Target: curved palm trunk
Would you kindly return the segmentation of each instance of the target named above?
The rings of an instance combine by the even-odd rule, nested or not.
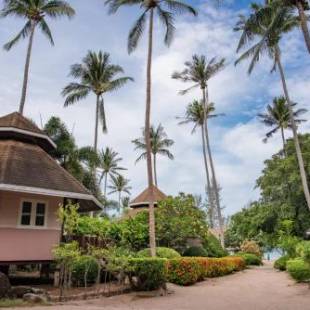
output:
[[[108,175],[106,172],[105,176],[104,187],[104,195],[106,198],[107,187],[107,183]]]
[[[96,107],[95,120],[95,124],[94,141],[94,148],[95,152],[97,152],[98,140],[98,131],[99,115],[99,107],[100,99],[99,95],[97,95],[96,102]]]
[[[20,100],[19,113],[23,114],[24,110],[24,107],[26,99],[27,89],[29,73],[30,62],[34,35],[36,23],[33,20],[32,22],[30,32],[30,34],[27,51],[26,60],[24,70],[23,84],[21,98]]]
[[[293,136],[298,162],[303,189],[305,197],[309,210],[310,212],[310,196],[306,173],[305,170],[301,149],[298,137],[297,128],[294,117],[293,109],[292,108],[290,99],[287,86],[283,67],[282,66],[279,47],[277,46],[276,48],[275,59],[280,73],[283,89],[289,109],[290,119],[292,126]]]
[[[284,157],[286,157],[285,142],[284,128],[282,126],[281,129],[281,135],[283,146],[283,151]]]
[[[214,228],[214,220],[213,222],[214,216],[214,205],[213,196],[211,193],[211,186],[209,170],[208,166],[206,149],[205,132],[204,125],[201,126],[202,145],[203,153],[205,168],[207,183],[207,193],[209,201],[209,217],[210,227],[213,228]]]
[[[156,158],[156,154],[153,154],[153,162],[154,178],[155,186],[158,187],[157,176],[157,171]]]
[[[152,60],[153,38],[153,28],[154,14],[154,10],[152,7],[150,10],[149,26],[148,39],[148,47],[147,70],[146,100],[145,123],[145,135],[147,158],[147,167],[148,187],[150,192],[149,211],[149,244],[152,258],[156,256],[156,250],[155,227],[154,200],[153,185],[152,156],[151,150],[150,129],[151,103],[151,72]]]
[[[214,196],[216,204],[216,210],[218,218],[219,223],[220,237],[221,244],[224,248],[224,229],[223,224],[224,226],[223,220],[220,203],[219,192],[217,181],[216,177],[214,164],[211,149],[209,138],[207,119],[207,114],[206,114],[208,103],[208,92],[207,87],[204,89],[202,89],[203,93],[203,97],[205,121],[205,134],[207,150],[209,158],[211,171],[212,175],[212,193],[214,193]]]
[[[302,1],[298,0],[296,1],[296,5],[299,13],[300,23],[304,38],[309,54],[310,52],[310,37],[309,30],[307,22],[308,22],[308,19],[305,13]]]

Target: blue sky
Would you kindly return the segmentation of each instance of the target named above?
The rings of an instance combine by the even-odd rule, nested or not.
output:
[[[156,22],[153,70],[153,97],[152,122],[157,125],[160,121],[175,144],[172,150],[175,156],[174,162],[160,157],[158,164],[159,186],[166,194],[176,194],[180,191],[198,194],[204,194],[204,175],[199,134],[190,135],[191,127],[178,126],[176,116],[182,116],[188,103],[200,96],[199,92],[194,92],[184,96],[179,96],[178,91],[186,86],[170,78],[173,71],[182,69],[184,61],[189,60],[192,54],[203,54],[210,58],[216,56],[226,58],[227,64],[226,68],[210,82],[210,98],[216,105],[217,111],[226,115],[211,122],[210,132],[217,172],[218,180],[222,188],[222,199],[226,214],[230,214],[240,209],[251,200],[258,198],[259,194],[254,188],[256,179],[259,175],[264,161],[281,147],[280,137],[276,136],[266,144],[261,143],[266,129],[258,121],[256,116],[274,97],[282,94],[281,87],[277,73],[270,74],[270,61],[265,57],[250,78],[246,73],[247,63],[237,67],[233,64],[236,58],[235,51],[239,34],[231,31],[240,13],[246,11],[250,1],[226,1],[226,4],[218,7],[213,0],[207,1],[192,1],[200,10],[199,18],[184,16],[177,18],[176,23],[177,30],[174,42],[169,49],[162,44],[163,35],[161,26]],[[122,65],[126,74],[135,78],[135,82],[127,85],[117,93],[109,94],[105,98],[109,131],[107,135],[100,134],[100,147],[111,146],[124,158],[123,165],[129,168],[125,175],[132,181],[132,197],[144,189],[146,182],[145,163],[134,164],[137,155],[130,141],[139,136],[144,121],[146,40],[143,39],[138,49],[132,55],[128,55],[126,49],[127,34],[137,15],[137,9],[122,9],[118,15],[108,16],[102,0],[75,0],[70,2],[76,10],[76,17],[70,21],[64,19],[56,21],[49,21],[54,36],[55,46],[51,47],[45,37],[38,31],[35,36],[30,72],[29,91],[24,115],[31,117],[39,124],[41,117],[44,124],[51,115],[59,115],[74,132],[77,142],[80,146],[93,144],[93,140],[95,104],[93,96],[69,108],[63,108],[63,99],[60,94],[63,87],[72,80],[68,76],[70,65],[80,61],[88,50],[102,50],[111,53],[112,62]],[[307,108],[310,85],[309,57],[306,51],[300,31],[295,31],[285,37],[282,43],[283,59],[293,100]],[[9,52],[0,49],[0,95],[1,115],[17,110],[19,101],[27,42],[24,40]],[[8,18],[0,21],[0,45],[6,43],[24,24],[23,20]],[[307,131],[310,124],[306,124],[299,130]]]

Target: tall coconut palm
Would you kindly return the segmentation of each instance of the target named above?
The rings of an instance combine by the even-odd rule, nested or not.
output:
[[[202,95],[202,99],[204,111],[204,127],[206,142],[207,149],[210,165],[212,175],[211,179],[215,197],[217,215],[219,220],[219,224],[221,239],[221,243],[224,247],[224,222],[222,214],[222,209],[220,205],[220,201],[219,192],[215,169],[213,159],[209,138],[207,112],[209,104],[209,99],[208,84],[210,79],[215,76],[218,72],[224,68],[225,64],[225,59],[223,58],[218,61],[214,56],[208,63],[205,56],[193,55],[191,61],[185,62],[185,69],[182,71],[173,73],[172,78],[186,82],[190,82],[194,84],[191,87],[180,92],[180,94],[185,94],[189,92],[189,91],[198,87],[201,89]]]
[[[104,94],[117,90],[123,86],[129,81],[133,81],[132,77],[115,77],[124,72],[123,68],[118,65],[111,64],[110,59],[110,55],[101,51],[97,52],[89,51],[82,61],[82,63],[75,64],[71,66],[70,75],[74,78],[79,80],[79,82],[71,82],[63,89],[62,94],[65,98],[64,106],[66,107],[86,98],[91,92],[95,94],[96,98],[95,126],[94,141],[94,148],[97,153],[98,137],[98,131],[99,119],[102,123],[103,132],[107,131],[104,102]]]
[[[214,193],[213,195],[214,190],[211,183],[207,154],[205,133],[204,126],[204,118],[205,120],[204,107],[203,102],[195,100],[187,106],[186,111],[184,117],[177,117],[182,120],[179,123],[180,125],[192,123],[194,126],[191,132],[192,134],[196,132],[197,128],[200,127],[201,134],[202,148],[205,167],[207,186],[207,190],[208,200],[210,207],[209,214],[210,212],[210,227],[213,228],[214,226],[214,217],[216,209],[216,206],[214,202]],[[207,108],[206,114],[208,119],[217,117],[224,114],[215,114],[215,108],[214,103],[210,103]]]
[[[273,100],[272,105],[267,105],[266,113],[262,113],[258,114],[258,116],[262,123],[269,127],[274,127],[268,132],[267,132],[266,136],[263,141],[265,142],[275,134],[280,129],[283,146],[283,151],[285,154],[285,136],[284,131],[289,128],[291,129],[292,127],[290,120],[290,116],[289,111],[285,97],[281,96],[282,97],[275,97]],[[307,120],[302,119],[298,119],[299,116],[303,114],[308,111],[305,109],[299,109],[294,111],[294,115],[295,123],[298,124]],[[292,107],[296,107],[297,103],[291,103]]]
[[[310,53],[310,35],[308,25],[308,17],[305,12],[309,10],[310,9],[309,2],[308,0],[265,0],[266,4],[270,4],[270,3],[278,1],[280,6],[281,5],[291,7],[296,7],[298,11],[300,27],[302,31],[304,37],[305,43],[309,53]]]
[[[104,178],[104,195],[106,196],[107,189],[107,185],[108,177],[115,176],[117,176],[121,170],[127,170],[124,168],[119,166],[119,162],[123,161],[122,160],[118,153],[114,151],[111,148],[107,147],[105,149],[101,151],[99,155],[100,161],[98,168],[102,169],[101,175],[99,180],[99,184],[102,184],[101,183]]]
[[[148,187],[150,191],[149,216],[150,251],[152,257],[156,256],[155,224],[154,209],[153,178],[150,133],[151,101],[151,86],[152,66],[153,44],[154,13],[158,15],[159,19],[166,29],[164,41],[167,46],[169,46],[173,38],[175,29],[174,22],[174,14],[189,13],[195,15],[197,14],[194,8],[180,0],[105,0],[106,5],[108,5],[110,13],[116,13],[120,7],[127,6],[133,6],[135,5],[141,9],[142,13],[130,31],[128,39],[128,52],[130,53],[134,51],[137,47],[146,25],[147,19],[149,24],[148,35],[147,65],[146,80],[146,100],[145,123],[145,140],[147,148],[147,165]]]
[[[272,71],[278,69],[280,76],[285,97],[289,111],[295,147],[300,173],[301,180],[305,197],[309,209],[310,211],[310,196],[306,173],[298,136],[296,123],[294,119],[294,113],[292,107],[292,102],[290,98],[287,85],[283,66],[281,60],[281,52],[279,44],[283,34],[288,32],[299,25],[299,20],[294,16],[293,11],[290,7],[282,6],[276,1],[271,4],[263,6],[258,4],[252,4],[252,11],[249,17],[240,16],[240,19],[235,28],[236,31],[243,31],[237,48],[237,52],[239,51],[251,42],[256,42],[247,50],[242,54],[236,62],[237,64],[250,57],[251,59],[248,71],[249,75],[261,58],[262,54],[266,54],[272,59],[274,63]]]
[[[171,160],[175,159],[173,155],[168,148],[175,144],[173,140],[168,138],[163,126],[160,124],[156,129],[154,126],[151,126],[150,131],[151,147],[153,158],[153,164],[154,180],[156,187],[158,187],[157,170],[157,155],[161,155],[167,157]],[[145,141],[145,131],[146,130],[142,129],[142,137],[134,140],[132,142],[135,146],[135,150],[141,150],[143,151],[139,156],[136,161],[136,163],[143,159],[145,159],[147,155],[146,149],[147,149]]]
[[[19,108],[19,112],[23,115],[27,91],[28,79],[34,35],[36,29],[38,26],[44,35],[45,35],[53,46],[54,42],[51,31],[46,20],[46,17],[53,19],[59,18],[65,16],[70,18],[74,16],[75,12],[73,8],[66,1],[44,0],[4,0],[4,7],[0,13],[2,17],[13,16],[22,18],[26,20],[26,23],[20,32],[10,41],[4,45],[4,49],[8,51],[17,43],[22,39],[29,37],[24,73],[22,91]]]
[[[129,180],[125,178],[121,175],[111,175],[111,185],[108,186],[108,187],[111,191],[110,190],[109,194],[118,193],[118,207],[120,211],[121,207],[122,193],[126,193],[130,195],[130,193],[131,187],[127,184],[129,184]]]

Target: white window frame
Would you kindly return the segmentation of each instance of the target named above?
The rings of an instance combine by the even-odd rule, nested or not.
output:
[[[48,201],[44,200],[40,200],[31,198],[31,199],[26,198],[22,198],[20,202],[19,209],[19,213],[17,226],[18,228],[29,229],[38,229],[38,230],[42,229],[46,229],[48,225],[47,226],[48,218]],[[32,206],[31,208],[30,221],[30,225],[22,225],[21,223],[22,215],[23,203],[25,202],[31,202]],[[37,204],[40,203],[45,205],[44,225],[45,226],[41,226],[35,225],[36,217],[37,213],[36,212]]]

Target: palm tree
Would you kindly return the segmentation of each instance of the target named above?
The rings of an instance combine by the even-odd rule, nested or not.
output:
[[[290,116],[289,111],[285,97],[281,96],[282,97],[274,97],[272,105],[267,105],[267,112],[258,114],[258,116],[263,124],[269,127],[274,127],[268,132],[267,132],[266,136],[263,141],[267,142],[268,139],[272,137],[274,133],[278,132],[280,129],[283,146],[283,151],[285,154],[285,139],[284,130],[292,127],[290,120]],[[305,109],[298,109],[294,114],[295,123],[298,124],[305,121],[307,121],[303,119],[298,119],[299,116],[308,111]],[[292,107],[296,106],[298,103],[291,103]]]
[[[237,52],[239,51],[249,43],[257,39],[259,40],[238,58],[236,64],[250,57],[251,59],[248,71],[249,75],[253,70],[254,66],[258,63],[263,53],[265,53],[272,59],[274,63],[272,71],[278,69],[280,74],[284,95],[288,106],[293,135],[300,173],[301,180],[305,197],[309,209],[310,211],[310,196],[304,164],[297,131],[297,126],[294,119],[294,113],[292,107],[292,103],[289,94],[285,77],[284,69],[281,60],[281,52],[279,44],[283,34],[288,32],[299,25],[299,20],[294,16],[291,8],[279,5],[279,2],[272,2],[272,4],[264,6],[256,4],[252,4],[252,12],[248,18],[240,15],[240,19],[235,28],[236,31],[243,31],[238,45]]]
[[[146,100],[145,123],[145,140],[147,148],[147,165],[148,187],[150,191],[149,214],[149,237],[151,256],[156,257],[155,221],[154,212],[153,178],[150,133],[151,100],[151,81],[152,65],[153,43],[154,13],[157,13],[160,20],[164,25],[166,31],[164,41],[167,46],[169,46],[173,38],[175,29],[174,24],[174,14],[189,13],[197,15],[196,11],[193,8],[182,1],[178,0],[105,0],[106,5],[108,5],[110,13],[116,13],[120,7],[137,5],[142,11],[142,13],[130,31],[128,39],[128,52],[130,53],[134,51],[137,47],[146,25],[147,18],[149,19],[148,40],[147,62],[146,83]]]
[[[133,81],[132,77],[124,77],[114,78],[119,74],[125,72],[121,66],[110,64],[110,55],[101,51],[97,53],[89,51],[80,64],[75,64],[71,66],[70,75],[74,78],[79,80],[79,82],[72,82],[65,87],[62,92],[62,96],[66,97],[64,106],[66,107],[79,101],[86,98],[92,91],[96,97],[95,129],[94,140],[94,148],[97,152],[98,136],[98,130],[99,118],[102,123],[103,129],[103,133],[107,131],[105,112],[103,95],[108,92],[115,91],[122,87],[129,81]]]
[[[109,190],[110,188],[111,190],[109,193],[109,194],[118,193],[118,205],[119,211],[121,208],[121,202],[122,198],[121,195],[122,193],[126,193],[130,195],[130,193],[131,187],[127,184],[129,184],[129,180],[118,174],[119,175],[111,175],[111,185],[108,186]]]
[[[175,159],[173,155],[168,148],[175,144],[173,140],[168,138],[163,126],[160,124],[156,129],[154,126],[151,126],[150,131],[151,148],[153,157],[153,166],[154,178],[155,186],[158,187],[157,172],[157,155],[162,155],[167,157],[171,160]],[[135,150],[141,150],[143,151],[137,159],[136,163],[143,159],[145,159],[147,155],[146,148],[144,129],[142,129],[142,137],[141,137],[132,141],[135,146]]]
[[[114,176],[118,175],[120,170],[126,170],[125,168],[119,167],[119,162],[122,161],[122,158],[118,157],[119,154],[108,147],[105,148],[105,149],[101,151],[99,155],[100,161],[98,168],[102,168],[102,172],[99,181],[100,185],[104,177],[104,194],[106,197],[107,185],[108,177],[113,175]]]
[[[73,8],[66,1],[44,0],[4,0],[4,7],[1,12],[1,17],[14,16],[26,19],[26,23],[20,32],[10,41],[4,45],[4,49],[8,51],[23,38],[29,37],[26,59],[24,71],[23,84],[19,109],[19,113],[23,114],[27,91],[28,79],[31,55],[35,30],[38,26],[42,32],[48,39],[53,46],[54,42],[51,31],[46,21],[46,16],[53,19],[65,16],[70,18],[74,16],[75,12]]]
[[[215,197],[217,214],[219,221],[219,225],[222,245],[224,246],[224,223],[222,215],[222,210],[220,205],[220,201],[219,192],[215,169],[209,140],[207,111],[208,111],[209,102],[208,83],[211,78],[215,76],[218,72],[224,68],[225,64],[225,59],[223,58],[218,61],[214,56],[208,63],[205,56],[192,55],[192,61],[185,62],[185,69],[182,71],[173,73],[172,78],[186,82],[190,82],[194,84],[191,87],[180,92],[183,95],[187,93],[191,90],[198,87],[202,90],[202,98],[204,113],[204,127],[207,150],[210,163],[210,166],[212,175],[211,179]]]
[[[277,1],[279,2],[279,5],[290,7],[296,7],[298,11],[300,27],[302,31],[304,37],[305,43],[309,53],[310,53],[310,37],[308,25],[308,17],[305,12],[309,10],[310,9],[308,0],[266,0],[266,4],[270,4]]]
[[[183,119],[179,123],[180,125],[192,123],[194,126],[191,132],[192,134],[195,133],[197,128],[200,127],[202,144],[202,148],[205,167],[206,176],[207,184],[207,189],[208,201],[210,205],[210,227],[213,228],[214,226],[214,212],[216,209],[214,205],[214,199],[213,190],[210,178],[206,146],[206,142],[204,126],[204,118],[205,120],[204,107],[203,102],[195,100],[187,106],[186,111],[184,117],[178,117],[178,119]],[[214,103],[210,103],[207,108],[206,114],[208,119],[217,117],[224,114],[214,114],[215,108]]]

